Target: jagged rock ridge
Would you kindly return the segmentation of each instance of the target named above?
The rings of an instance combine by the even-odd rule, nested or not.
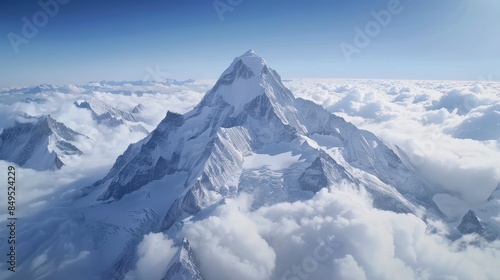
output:
[[[184,185],[186,190],[170,208],[159,230],[167,230],[178,220],[194,214],[224,197],[231,196],[243,191],[252,192],[258,189],[262,200],[257,205],[298,199],[323,187],[344,180],[364,184],[372,194],[378,207],[401,212],[413,212],[418,205],[424,205],[436,214],[441,215],[431,198],[435,189],[423,182],[405,166],[396,154],[370,132],[359,130],[355,126],[328,112],[320,106],[308,101],[294,98],[291,92],[284,87],[278,74],[267,66],[266,62],[252,50],[236,59],[202,100],[193,110],[183,115],[168,112],[165,118],[150,135],[138,143],[131,145],[123,155],[119,157],[110,172],[97,185],[107,184],[106,191],[100,196],[100,200],[119,199],[152,181],[177,172],[188,172],[189,176]],[[257,155],[276,153],[277,146],[288,152],[300,154],[301,160],[282,168],[272,170],[273,176],[280,179],[263,180],[263,187],[250,186],[249,168],[262,173],[266,167],[247,168],[248,163]]]
[[[459,226],[458,225],[458,230],[463,234],[477,234],[481,236],[490,241],[494,240],[498,237],[498,233],[492,228],[487,224],[477,217],[474,211],[469,210],[463,217]]]
[[[144,106],[140,104],[135,107],[131,112],[127,112],[116,108],[112,106],[104,100],[100,98],[96,98],[89,101],[75,101],[73,104],[78,108],[85,109],[91,112],[92,118],[99,124],[105,125],[109,127],[116,127],[122,125],[128,127],[130,131],[135,131],[142,132],[148,134],[149,132],[144,126],[139,123],[140,119],[139,113],[144,110]]]
[[[62,124],[54,120],[50,115],[37,118],[23,118],[22,122],[19,121],[12,127],[4,129],[0,135],[0,159],[15,163],[20,166],[37,170],[53,170],[60,169],[64,164],[61,158],[65,156],[81,155],[82,153],[75,145],[79,137],[85,137]]]
[[[201,273],[198,268],[194,251],[191,248],[188,240],[184,238],[180,247],[170,262],[167,266],[167,270],[161,280],[203,280]]]

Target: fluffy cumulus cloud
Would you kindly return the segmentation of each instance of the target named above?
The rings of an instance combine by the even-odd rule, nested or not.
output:
[[[499,279],[498,270],[500,266],[500,242],[486,243],[473,234],[454,241],[447,239],[448,229],[442,222],[430,220],[426,222],[413,214],[399,214],[373,208],[371,199],[363,189],[359,190],[347,183],[329,189],[323,189],[310,200],[266,206],[256,210],[250,210],[251,201],[247,194],[235,199],[229,199],[210,213],[195,221],[187,222],[179,235],[188,238],[196,255],[199,268],[207,280],[244,279],[278,279],[282,280],[315,279]],[[163,241],[158,247],[168,247],[173,244],[159,235],[154,235]],[[154,255],[157,249],[152,246],[143,255]],[[158,267],[164,269],[166,262],[163,254]],[[158,269],[149,267],[150,272]],[[139,250],[146,248],[141,244]]]
[[[231,275],[231,279],[240,279],[244,280],[261,279],[269,279],[272,274],[276,256],[274,251],[260,234],[259,229],[248,211],[250,204],[247,196],[243,196],[238,201],[229,200],[227,204],[216,209],[211,217],[191,225],[186,230],[186,234],[202,263],[206,264],[201,267],[202,273],[209,279],[227,279],[228,275]]]
[[[493,140],[500,141],[500,102],[487,106],[481,106],[473,109],[461,123],[451,130],[454,137],[463,139],[484,140]]]
[[[434,185],[463,199],[467,204],[472,205],[482,202],[490,195],[500,180],[500,152],[494,144],[482,143],[470,140],[456,139],[435,127],[422,127],[407,121],[407,128],[401,126],[399,131],[392,130],[384,126],[374,126],[370,129],[378,129],[378,136],[390,140],[391,143],[403,149],[408,156],[409,162],[415,170]]]
[[[12,108],[12,106],[3,104],[0,104],[0,131],[5,128],[14,125],[15,119],[12,113],[11,114]]]
[[[366,273],[363,268],[359,266],[353,256],[349,254],[342,258],[338,258],[333,261],[333,273],[334,279],[357,280],[362,280],[367,279]]]
[[[200,268],[207,280],[243,279],[498,279],[500,241],[487,243],[474,236],[466,236],[454,241],[448,240],[448,228],[440,221],[424,220],[410,214],[399,214],[374,209],[367,193],[347,185],[321,190],[312,200],[278,204],[251,211],[251,197],[247,196],[231,199],[212,210],[206,210],[199,216],[185,222],[185,226],[175,239],[188,238],[197,258]],[[284,82],[297,97],[313,100],[361,128],[372,131],[393,148],[399,147],[406,155],[409,163],[421,176],[444,192],[433,198],[443,211],[458,222],[466,211],[484,202],[500,182],[500,146],[497,133],[500,93],[500,83],[359,80],[311,80],[289,80]],[[184,113],[195,105],[213,81],[188,85],[145,85],[120,84],[104,86],[96,83],[92,89],[66,85],[61,91],[29,95],[33,99],[39,98],[43,103],[19,102],[27,96],[0,96],[0,129],[11,126],[16,115],[24,113],[36,116],[49,114],[72,129],[92,138],[77,144],[85,155],[71,160],[60,170],[53,172],[39,172],[28,169],[19,169],[19,180],[22,191],[18,197],[19,211],[39,211],[57,199],[58,191],[65,192],[88,185],[104,176],[116,159],[130,143],[145,137],[144,133],[130,131],[125,127],[110,128],[97,124],[89,113],[72,105],[75,100],[100,98],[120,110],[130,111],[139,103],[146,108],[141,116],[148,128],[154,128],[168,110]],[[137,249],[138,262],[127,279],[159,279],[179,245],[160,233],[146,235]],[[95,258],[82,249],[68,257],[67,267]],[[35,268],[46,263],[48,257],[42,251],[32,264]],[[5,170],[7,162],[0,161],[0,169]]]
[[[463,216],[465,210],[478,206],[490,195],[500,181],[500,144],[498,136],[499,115],[498,102],[500,98],[500,83],[483,82],[437,81],[333,80],[290,80],[285,82],[296,96],[312,100],[323,105],[331,112],[343,117],[361,128],[373,132],[395,150],[397,145],[408,156],[409,162],[422,177],[445,192],[457,199],[453,211],[447,213],[457,218]],[[443,200],[437,198],[439,207],[448,207],[440,204]]]
[[[479,105],[481,100],[479,98],[475,93],[468,93],[455,89],[454,89],[441,97],[438,101],[434,101],[432,105],[427,108],[433,110],[443,108],[447,109],[450,112],[456,111],[457,114],[462,115],[466,115],[471,110]]]
[[[137,249],[138,260],[136,264],[136,268],[125,275],[125,280],[159,279],[163,278],[165,268],[169,262],[178,250],[173,241],[168,239],[161,233],[151,233],[146,235],[138,246]]]
[[[369,119],[386,119],[390,117],[391,110],[392,106],[385,104],[377,97],[377,93],[372,92],[364,93],[357,89],[353,89],[346,94],[342,99],[327,108],[332,111],[336,111],[343,112],[350,115],[354,115]]]
[[[122,111],[131,112],[139,103],[145,107],[140,114],[141,124],[149,130],[153,130],[169,110],[181,113],[185,112],[194,106],[200,99],[208,86],[204,83],[198,82],[185,86],[157,84],[153,86],[143,87],[124,84],[112,86],[87,85],[83,87],[71,85],[57,87],[35,94],[10,93],[4,92],[0,98],[0,130],[13,126],[17,117],[26,114],[33,116],[51,115],[55,120],[64,124],[73,130],[86,136],[91,139],[82,138],[75,145],[83,152],[83,156],[73,156],[63,160],[65,165],[61,170],[39,172],[29,169],[18,168],[18,180],[22,183],[23,191],[18,199],[20,214],[37,211],[48,204],[48,200],[56,197],[58,191],[67,192],[67,188],[80,187],[91,184],[104,176],[120,154],[124,152],[128,145],[143,138],[147,135],[140,131],[131,131],[127,126],[110,127],[96,122],[88,110],[78,108],[72,104],[78,100],[103,100],[113,107]],[[10,163],[0,160],[0,167],[3,171]],[[5,214],[5,210],[1,209],[0,214]],[[0,202],[6,199],[1,197]]]
[[[361,128],[372,131],[392,147],[398,146],[408,155],[410,162],[425,179],[458,197],[470,208],[489,195],[500,179],[500,144],[498,140],[498,101],[500,97],[500,85],[495,83],[409,81],[311,79],[285,80],[285,84],[295,96],[313,100]],[[68,85],[49,92],[27,95],[3,95],[0,103],[8,104],[0,108],[3,116],[0,126],[4,128],[12,125],[16,115],[24,113],[36,116],[50,114],[56,119],[76,131],[90,137],[93,141],[83,141],[77,146],[85,155],[65,162],[66,166],[56,172],[38,172],[23,170],[25,188],[31,191],[20,199],[20,203],[30,202],[33,207],[23,209],[36,209],[44,203],[44,196],[64,185],[90,183],[102,177],[128,145],[144,137],[145,133],[133,132],[123,126],[112,129],[103,125],[97,125],[89,113],[72,105],[75,100],[88,100],[99,99],[122,111],[130,111],[140,103],[144,106],[141,116],[144,126],[151,130],[162,120],[168,110],[183,113],[193,107],[210,87],[213,80],[183,84],[148,84],[112,83],[81,86]],[[28,98],[44,102],[20,102]],[[451,180],[443,178],[456,178]]]
[[[186,223],[176,240],[187,236],[195,252],[200,269],[207,279],[378,279],[499,279],[497,271],[500,266],[500,241],[488,243],[475,236],[465,236],[454,241],[448,239],[450,229],[441,221],[425,220],[411,214],[398,214],[373,208],[370,198],[364,191],[354,191],[352,186],[344,185],[319,192],[310,200],[266,206],[254,211],[250,209],[251,199],[247,196],[231,199],[211,212]],[[408,161],[419,174],[446,193],[436,196],[435,200],[449,217],[459,220],[467,210],[482,203],[492,192],[500,180],[500,152],[498,141],[477,141],[482,139],[461,139],[456,131],[465,124],[477,121],[479,125],[491,125],[490,118],[497,113],[497,104],[500,97],[500,85],[493,83],[482,85],[471,82],[456,82],[341,80],[287,80],[286,84],[296,96],[315,101],[360,127],[372,131],[394,148],[399,147],[407,155]]]

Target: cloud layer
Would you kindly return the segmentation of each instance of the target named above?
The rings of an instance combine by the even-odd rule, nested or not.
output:
[[[439,221],[424,221],[415,215],[394,213],[374,209],[367,193],[348,184],[319,192],[312,200],[263,207],[256,211],[250,211],[252,198],[246,195],[231,199],[204,216],[185,221],[185,228],[171,240],[161,233],[147,234],[137,249],[138,262],[127,279],[159,279],[183,237],[187,237],[196,254],[201,270],[207,279],[434,279],[498,279],[500,242],[486,243],[473,236],[466,236],[453,242],[446,237],[452,230]],[[410,163],[420,175],[446,193],[436,196],[435,200],[443,211],[457,222],[467,210],[482,204],[500,181],[500,146],[496,127],[499,113],[500,83],[358,80],[309,80],[287,80],[287,85],[296,96],[313,100],[364,129],[372,131],[392,147],[400,147],[407,155]],[[130,111],[140,102],[146,109],[141,117],[153,128],[165,115],[168,110],[184,113],[195,105],[212,81],[183,86],[156,85],[152,86],[116,85],[89,91],[80,87],[68,86],[61,92],[42,93],[29,97],[43,99],[45,103],[5,102],[12,105],[0,105],[1,129],[12,125],[16,114],[25,113],[36,116],[49,114],[69,127],[93,139],[79,144],[84,156],[73,160],[57,172],[38,172],[27,169],[20,169],[19,181],[22,188],[18,200],[22,215],[38,211],[56,201],[60,193],[86,186],[103,177],[117,158],[129,144],[146,136],[123,127],[112,129],[96,124],[89,113],[71,105],[75,100],[101,98],[122,111]],[[76,250],[65,266],[82,265],[91,258],[86,251]],[[44,263],[51,261],[42,252],[37,262]],[[0,161],[0,169],[5,170],[8,163]]]
[[[18,168],[18,180],[24,189],[18,199],[20,214],[26,215],[47,205],[50,199],[56,199],[58,190],[66,191],[91,184],[104,176],[120,154],[124,152],[128,145],[138,141],[147,135],[143,133],[131,131],[125,126],[111,127],[97,124],[88,110],[80,109],[72,104],[77,100],[88,100],[101,99],[118,109],[129,112],[138,104],[142,104],[145,108],[141,114],[142,123],[151,130],[164,118],[168,110],[183,113],[193,107],[201,98],[206,87],[205,83],[193,83],[189,85],[194,89],[184,86],[155,84],[155,86],[134,86],[125,83],[124,85],[104,86],[93,85],[91,90],[82,87],[71,85],[59,87],[55,90],[34,94],[6,94],[2,96],[0,107],[0,130],[12,126],[19,115],[27,114],[33,116],[40,116],[49,114],[56,120],[63,123],[75,131],[87,136],[92,140],[77,142],[77,147],[83,152],[83,156],[75,157],[64,161],[65,166],[60,170],[52,172],[37,172],[30,169]],[[4,161],[0,161],[0,169],[5,170],[9,163]],[[0,215],[5,214],[7,209],[0,209]],[[6,203],[4,195],[0,201]],[[26,102],[29,100],[38,100],[38,102]]]
[[[166,239],[164,235],[160,233],[151,233],[146,235],[137,248],[138,260],[136,264],[136,269],[131,271],[125,276],[125,280],[155,279],[161,279],[165,271],[164,270],[169,261],[173,257],[177,250],[172,240]]]
[[[323,189],[310,200],[263,207],[255,211],[250,211],[251,196],[243,195],[235,199],[230,199],[210,213],[209,217],[200,221],[188,222],[177,238],[184,235],[188,238],[196,254],[200,269],[207,280],[244,279],[430,279],[498,279],[498,268],[500,264],[500,242],[488,243],[482,242],[475,236],[467,236],[452,242],[447,239],[448,229],[442,222],[429,220],[427,223],[412,214],[398,214],[373,208],[371,200],[364,190],[355,191],[352,185],[342,184],[329,190]],[[171,240],[161,239],[163,243],[160,247],[171,246]],[[169,262],[166,257],[161,263],[162,268]],[[137,266],[144,261],[145,257],[140,259]]]
[[[500,83],[485,82],[366,80],[299,79],[286,81],[286,84],[296,96],[312,100],[323,105],[332,112],[345,118],[359,127],[373,132],[392,147],[398,146],[406,153],[416,172],[431,183],[461,200],[454,212],[448,212],[455,218],[461,217],[467,209],[476,207],[490,195],[500,181],[500,140],[497,135],[500,127],[498,104],[500,97]]]

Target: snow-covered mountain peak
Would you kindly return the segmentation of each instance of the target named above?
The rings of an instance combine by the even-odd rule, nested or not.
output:
[[[197,266],[194,252],[191,247],[187,239],[184,238],[180,247],[168,265],[166,272],[162,279],[163,280],[204,280]]]
[[[116,114],[120,115],[117,109],[108,104],[105,100],[104,100],[100,98],[90,101],[83,100],[74,102],[74,105],[79,108],[86,109],[90,110],[98,116],[103,115],[101,114],[109,113],[113,115],[116,111],[117,112]]]
[[[262,71],[264,67],[259,60],[252,57],[238,57],[233,62],[222,74],[211,92],[207,93],[206,98],[212,101],[218,102],[219,97],[238,111],[242,109],[244,105],[264,93],[264,86],[262,82]]]
[[[263,68],[267,65],[265,60],[257,54],[251,49],[250,50],[246,52],[235,60],[241,60],[243,64],[244,64],[248,67],[253,71],[258,72],[256,73],[261,72]]]
[[[141,104],[138,104],[131,112],[131,113],[136,114],[138,114],[145,110],[145,106]]]
[[[192,112],[192,114],[201,114],[206,107],[210,110],[226,111],[228,117],[240,119],[250,116],[255,119],[263,120],[269,118],[269,116],[275,116],[285,125],[289,125],[293,127],[299,132],[305,132],[305,128],[301,126],[297,118],[297,112],[294,106],[294,98],[291,92],[282,84],[280,76],[274,70],[267,66],[265,61],[253,51],[249,51],[244,54],[236,58],[228,68],[223,73],[213,88],[206,94],[201,102]]]
[[[249,78],[252,76],[259,76],[259,75],[267,65],[266,61],[252,50],[250,50],[240,56],[236,57],[228,68],[222,73],[221,78],[231,73],[236,70],[243,78]]]
[[[458,229],[462,234],[477,234],[481,236],[490,241],[494,240],[498,237],[498,233],[491,226],[484,222],[478,217],[474,211],[469,210],[463,217]]]
[[[128,148],[105,177],[96,183],[94,187],[106,186],[97,200],[119,199],[140,189],[152,181],[181,172],[187,172],[183,185],[186,190],[169,209],[159,229],[167,230],[180,219],[193,215],[224,197],[247,191],[253,191],[254,171],[267,173],[266,168],[279,170],[259,186],[257,191],[260,198],[255,205],[264,205],[268,200],[277,201],[293,200],[297,196],[288,194],[295,191],[299,197],[304,192],[314,193],[320,189],[345,179],[355,183],[362,182],[372,187],[375,205],[400,212],[409,212],[421,203],[441,215],[431,199],[433,191],[403,164],[398,156],[371,133],[358,130],[355,126],[336,116],[310,101],[295,99],[293,95],[282,83],[278,74],[264,63],[260,73],[254,65],[247,66],[247,61],[264,61],[253,52],[249,51],[235,60],[197,106],[184,115],[168,112],[165,118],[149,136]],[[290,163],[296,160],[295,155],[302,155],[301,160],[292,165],[288,164],[267,167],[259,165],[262,160],[281,161],[272,157],[278,154],[286,158],[287,153],[291,153]],[[284,187],[279,184],[281,177],[287,180]],[[317,143],[312,146],[306,143]]]
[[[98,124],[102,124],[111,127],[116,127],[122,125],[126,126],[132,131],[137,131],[142,132],[146,134],[150,132],[141,124],[141,118],[140,113],[144,110],[144,106],[140,104],[138,105],[130,112],[119,109],[112,106],[102,98],[97,98],[93,100],[78,100],[73,103],[78,108],[87,110],[91,112],[92,117]]]
[[[249,49],[249,50],[242,55],[242,56],[249,55],[256,55],[255,51],[253,49]]]
[[[57,122],[56,120],[52,118],[50,114],[47,115],[42,117],[41,117],[40,121],[44,122],[45,123],[52,129],[56,128],[57,126]]]
[[[25,92],[25,94],[35,94],[50,91],[54,91],[56,90],[55,86],[54,86],[50,84],[40,84],[40,85],[33,87]]]
[[[61,168],[64,165],[61,159],[67,156],[81,155],[82,153],[73,143],[77,142],[78,138],[84,136],[67,127],[62,123],[56,121],[49,115],[44,116],[37,118],[26,115],[19,118],[23,122],[17,122],[14,126],[3,130],[0,136],[0,159],[12,162],[24,167],[39,170],[53,170]]]

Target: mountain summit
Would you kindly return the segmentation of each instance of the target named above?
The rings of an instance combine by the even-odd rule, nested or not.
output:
[[[293,95],[281,82],[281,77],[272,69],[268,67],[264,59],[257,55],[252,49],[241,56],[236,58],[220,77],[213,88],[208,92],[200,103],[196,108],[207,107],[212,107],[224,102],[232,108],[231,116],[235,116],[251,107],[256,108],[256,104],[249,104],[252,102],[264,102],[268,104],[276,116],[285,124],[290,124],[296,129],[301,132],[305,132],[305,128],[299,123],[297,115],[297,111],[294,107],[294,99]]]
[[[145,235],[161,233],[176,244],[178,251],[170,261],[162,263],[158,279],[202,279],[203,263],[198,267],[196,247],[191,248],[190,243],[182,233],[186,225],[209,217],[218,206],[241,194],[252,194],[250,211],[282,202],[293,202],[309,200],[321,189],[348,186],[365,189],[372,195],[374,207],[399,213],[417,213],[425,216],[444,217],[432,200],[437,190],[423,181],[410,169],[406,167],[400,157],[372,133],[359,129],[313,102],[297,98],[283,85],[279,76],[252,50],[234,59],[212,88],[192,110],[182,115],[174,112],[167,112],[165,117],[147,137],[131,145],[118,158],[105,177],[79,192],[67,193],[72,199],[66,211],[56,211],[44,214],[59,222],[41,224],[39,232],[46,232],[50,242],[39,238],[37,249],[25,254],[25,264],[28,268],[39,260],[39,252],[48,252],[48,259],[63,262],[67,259],[61,244],[74,243],[73,258],[79,258],[79,252],[90,252],[89,262],[95,279],[125,279],[134,273],[139,258],[137,248],[145,239]],[[53,279],[66,279],[70,273],[62,269],[45,276]],[[35,279],[40,270],[27,270],[25,279]]]
[[[20,166],[37,170],[54,170],[59,169],[64,165],[61,157],[76,155],[81,155],[82,153],[74,144],[80,136],[85,137],[67,127],[62,123],[56,121],[49,115],[37,118],[28,116],[21,117],[14,126],[3,130],[0,136],[0,159],[16,163]]]
[[[226,197],[234,196],[241,192],[250,192],[256,196],[255,206],[310,197],[315,191],[344,180],[363,185],[373,194],[375,205],[381,208],[402,212],[414,212],[419,205],[424,205],[434,213],[441,215],[431,198],[435,191],[402,163],[399,157],[372,133],[360,130],[351,124],[309,101],[294,98],[292,93],[282,84],[279,75],[266,64],[265,60],[251,50],[234,60],[195,108],[184,115],[168,112],[165,118],[149,136],[128,148],[118,159],[106,177],[93,186],[106,187],[99,200],[118,200],[148,184],[169,174],[186,173],[188,178],[182,183],[185,190],[169,209],[159,229],[168,230],[176,221],[194,214]]]
[[[234,60],[227,70],[223,72],[217,83],[212,91],[215,96],[207,95],[207,98],[214,98],[212,99],[222,98],[224,101],[233,106],[238,110],[242,108],[246,104],[265,91],[263,82],[264,69],[267,69],[266,62],[252,50],[250,50]]]
[[[103,190],[97,200],[116,203],[142,189],[146,190],[157,181],[165,182],[163,187],[176,195],[175,200],[154,211],[165,215],[155,227],[157,231],[165,232],[172,236],[182,229],[184,220],[195,216],[205,209],[223,202],[225,197],[234,197],[241,193],[250,193],[255,197],[251,208],[256,209],[264,205],[308,199],[323,187],[337,186],[346,181],[365,187],[372,196],[376,207],[401,213],[415,212],[423,206],[431,216],[443,216],[431,198],[436,192],[434,188],[421,180],[413,171],[406,167],[396,153],[370,132],[361,130],[313,102],[294,98],[293,94],[283,85],[277,72],[267,66],[266,62],[253,51],[249,51],[235,59],[194,109],[182,115],[168,111],[166,116],[152,133],[137,143],[130,145],[105,177],[94,184],[89,190]],[[113,275],[124,276],[130,264],[135,262],[137,258],[133,250],[125,249],[113,266]],[[170,200],[170,196],[155,198],[161,200]],[[126,248],[136,248],[129,244]],[[163,178],[176,178],[169,181]]]

